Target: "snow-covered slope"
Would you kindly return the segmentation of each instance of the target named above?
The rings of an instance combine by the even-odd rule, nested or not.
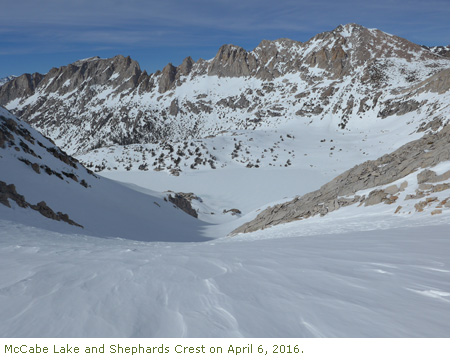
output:
[[[80,235],[67,235],[0,220],[0,336],[5,337],[448,337],[450,333],[449,226],[445,221],[418,214],[414,218],[398,217],[369,208],[367,214],[354,208],[345,208],[327,216],[279,226],[275,233],[269,230],[201,243],[147,243],[118,239],[106,239]]]
[[[449,275],[450,170],[449,151],[449,58],[378,30],[351,24],[318,35],[303,44],[287,39],[264,41],[251,52],[232,45],[223,45],[214,59],[194,62],[188,57],[178,68],[170,65],[157,74],[146,75],[133,60],[119,56],[111,59],[89,58],[51,71],[47,74],[26,74],[0,87],[0,101],[76,156],[92,173],[24,122],[0,107],[0,336],[225,337],[449,337]],[[174,207],[174,202],[197,219]]]
[[[170,64],[162,70],[150,75],[140,69],[138,63],[128,57],[118,56],[108,59],[93,58],[81,60],[69,65],[53,69],[47,74],[24,74],[0,88],[0,103],[53,139],[62,148],[73,155],[108,145],[119,145],[157,143],[163,148],[165,144],[221,135],[228,131],[261,129],[270,130],[291,124],[326,125],[348,132],[384,119],[392,118],[409,125],[409,132],[437,128],[448,120],[449,92],[449,59],[401,38],[353,24],[349,24],[318,35],[304,43],[286,39],[263,41],[251,52],[233,45],[223,45],[213,59],[194,61],[188,57],[178,68]]]
[[[95,175],[85,168],[76,160],[65,154],[50,141],[26,124],[9,113],[0,107],[0,170],[1,191],[0,218],[67,233],[90,234],[102,236],[124,237],[130,239],[150,241],[200,241],[204,239],[199,233],[200,225],[196,220],[173,206],[170,202],[165,201],[166,195],[162,193],[143,194],[110,180]],[[65,220],[60,218],[59,212],[68,216],[75,224],[68,224]]]
[[[186,186],[212,188],[213,198],[200,204],[199,218],[214,216],[201,212],[221,208],[220,195],[225,187],[235,189],[240,177],[250,172],[269,184],[275,169],[236,167],[205,171],[218,177],[219,183],[202,176],[202,170],[175,177],[158,172],[124,171],[133,182],[144,186],[122,185],[91,174],[77,163],[76,168],[51,155],[53,148],[58,155],[63,153],[34,130],[2,110],[2,145],[0,157],[2,181],[15,184],[16,191],[31,204],[44,199],[54,211],[64,211],[85,229],[49,219],[29,208],[22,209],[10,198],[10,208],[0,204],[0,336],[8,337],[302,337],[449,337],[449,211],[434,215],[427,211],[415,212],[409,200],[400,199],[394,206],[383,203],[367,207],[346,206],[325,216],[276,226],[262,231],[226,238],[222,236],[255,216],[258,211],[240,215],[220,214],[211,222],[219,224],[202,228],[197,220],[170,206],[162,198],[163,194],[153,191],[181,179]],[[246,186],[248,196],[241,191],[238,200],[244,210],[264,201],[261,187]],[[142,178],[146,175],[166,175],[167,182],[159,183],[156,177]],[[39,165],[39,175],[27,162],[18,161],[20,157]],[[408,177],[408,190],[419,186],[418,181]],[[202,243],[200,229],[209,237],[222,237]],[[434,169],[439,175],[448,169],[448,162]],[[300,171],[283,167],[277,175]],[[63,176],[48,175],[42,165]],[[403,203],[409,206],[396,213],[395,206]],[[75,174],[77,181],[65,176],[63,172]],[[155,243],[129,240],[159,240]],[[85,180],[88,186],[80,186],[79,180]],[[234,201],[237,193],[229,193]]]
[[[430,47],[428,46],[422,45],[425,49],[430,51],[436,54],[447,57],[450,57],[450,45],[444,46],[434,46]]]

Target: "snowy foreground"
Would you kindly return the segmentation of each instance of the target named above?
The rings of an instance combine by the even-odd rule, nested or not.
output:
[[[448,337],[450,324],[449,217],[416,216],[400,218],[378,213],[356,218],[348,211],[337,211],[338,215],[278,226],[275,238],[265,238],[268,231],[195,243],[154,243],[57,233],[0,219],[0,336],[5,337]]]
[[[433,215],[439,201],[450,197],[450,188],[434,194],[439,198],[421,212],[415,212],[415,205],[420,199],[405,199],[418,188],[416,173],[411,174],[397,182],[407,181],[408,186],[393,205],[349,206],[327,214],[285,224],[252,233],[226,237],[232,230],[252,219],[266,207],[314,190],[358,161],[355,150],[347,151],[347,143],[366,143],[361,134],[341,144],[345,155],[334,160],[328,152],[302,152],[302,135],[295,135],[303,160],[288,167],[250,169],[234,164],[215,170],[185,171],[178,177],[155,171],[104,171],[95,177],[79,165],[75,168],[51,154],[56,147],[32,128],[0,109],[13,139],[0,155],[3,182],[10,184],[32,205],[45,200],[52,209],[66,213],[83,228],[47,218],[30,208],[22,208],[10,198],[10,207],[0,205],[0,337],[450,337],[450,325],[450,209],[445,207]],[[166,201],[167,190],[193,192],[201,199],[193,201],[199,216],[195,219]],[[448,160],[432,168],[439,175],[450,169]],[[371,145],[371,157],[384,138],[379,133]],[[326,129],[317,139],[320,145],[322,137],[338,142]],[[65,175],[72,172],[79,178],[49,175],[44,169]],[[238,208],[242,214],[233,215],[225,209]],[[41,167],[37,173],[24,159]],[[27,140],[24,129],[38,142]],[[28,141],[29,152],[19,149]],[[81,186],[80,179],[90,186]]]

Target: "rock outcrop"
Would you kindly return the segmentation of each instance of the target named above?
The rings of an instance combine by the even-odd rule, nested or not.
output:
[[[19,207],[24,208],[30,208],[38,212],[43,216],[57,221],[62,221],[75,226],[83,228],[84,227],[70,219],[68,215],[61,212],[55,212],[47,205],[45,201],[41,201],[35,205],[31,204],[24,199],[26,198],[22,195],[17,193],[16,188],[14,184],[7,184],[0,180],[0,203],[10,208],[11,206],[9,200],[14,201]]]
[[[0,172],[0,203],[7,207],[11,207],[11,201],[15,202],[20,208],[28,208],[38,212],[43,216],[58,221],[62,221],[75,226],[84,227],[70,219],[67,214],[54,211],[44,200],[34,204],[17,191],[17,184],[4,181],[10,175],[8,170],[15,163],[23,169],[26,165],[29,169],[26,173],[31,178],[33,183],[36,181],[40,182],[44,180],[45,182],[58,181],[79,186],[85,188],[91,187],[88,182],[90,177],[97,178],[92,172],[86,169],[74,158],[68,155],[52,143],[52,141],[44,137],[25,123],[8,113],[4,108],[0,107],[0,159],[2,172]],[[54,180],[50,180],[49,176],[53,176]]]
[[[428,168],[450,159],[450,124],[446,126],[436,134],[429,134],[418,140],[412,141],[393,152],[385,155],[373,161],[368,161],[356,166],[340,175],[317,190],[285,203],[270,207],[263,211],[253,220],[235,229],[231,234],[251,232],[280,224],[303,219],[317,215],[326,215],[327,213],[352,204],[359,203],[369,206],[383,202],[389,204],[393,203],[398,198],[394,195],[402,188],[406,188],[407,184],[403,183],[399,187],[395,185],[388,186],[383,189],[372,190],[369,194],[360,196],[355,193],[359,191],[386,185],[399,180],[420,169]],[[418,174],[418,183],[443,181],[449,177],[448,173],[438,176],[433,171],[425,170]],[[440,192],[446,187],[443,184]]]
[[[240,77],[253,75],[257,67],[257,61],[254,55],[249,53],[244,49],[238,46],[232,45],[223,45],[218,51],[215,57],[211,62],[208,68],[208,76],[231,77]]]
[[[31,74],[24,74],[6,83],[0,87],[0,104],[5,104],[13,100],[20,98],[25,98],[32,95],[35,91],[40,82],[44,79],[44,75],[37,73]]]
[[[186,213],[193,217],[198,218],[198,214],[196,210],[192,207],[191,202],[193,200],[199,200],[200,202],[200,199],[192,193],[184,193],[180,192],[178,193],[174,193],[174,195],[169,194],[168,198],[168,202],[169,201],[182,210]]]

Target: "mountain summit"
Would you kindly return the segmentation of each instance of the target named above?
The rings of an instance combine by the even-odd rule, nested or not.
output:
[[[434,129],[446,121],[446,115],[436,110],[442,107],[441,101],[432,94],[449,93],[449,58],[399,37],[355,24],[348,24],[317,35],[304,43],[288,39],[264,40],[251,52],[234,45],[223,45],[212,59],[195,61],[188,56],[179,67],[169,64],[162,70],[150,75],[142,71],[136,61],[120,55],[110,59],[90,58],[77,61],[69,65],[51,69],[47,74],[23,74],[0,87],[0,103],[51,138],[65,150],[73,154],[82,154],[99,147],[115,144],[121,145],[164,141],[179,141],[216,135],[229,130],[253,128],[267,128],[294,120],[309,123],[325,120],[342,129],[355,125],[349,122],[359,118],[364,121],[417,111],[425,104],[425,116],[417,116],[415,131],[433,121]],[[423,93],[430,93],[425,100]]]
[[[450,328],[450,264],[449,249],[450,197],[450,65],[448,48],[427,48],[378,30],[350,24],[317,35],[304,43],[288,39],[264,40],[251,52],[233,44],[223,45],[212,59],[195,61],[189,56],[179,65],[168,64],[162,71],[147,75],[131,57],[86,58],[43,74],[25,74],[0,86],[0,102],[13,112],[0,108],[0,335],[22,337],[297,337],[449,337]]]

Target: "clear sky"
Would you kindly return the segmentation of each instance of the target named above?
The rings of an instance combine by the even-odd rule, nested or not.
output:
[[[0,18],[0,77],[36,72],[45,73],[51,68],[66,65],[76,60],[94,56],[105,58],[121,54],[137,60],[142,68],[152,73],[171,62],[177,66],[187,55],[196,60],[213,58],[220,46],[227,43],[238,45],[250,51],[263,39],[272,40],[283,37],[305,42],[318,33],[331,30],[341,24],[355,23],[403,37],[418,44],[431,45],[448,45],[450,41],[450,0],[234,0],[2,0]]]

